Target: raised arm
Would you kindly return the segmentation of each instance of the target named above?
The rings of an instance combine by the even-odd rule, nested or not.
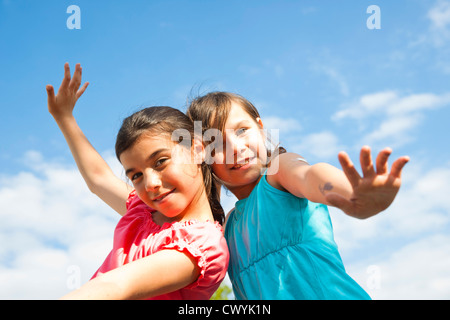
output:
[[[343,171],[325,163],[319,163],[312,166],[297,160],[299,155],[291,154],[284,154],[280,155],[279,171],[271,178],[274,184],[299,197],[304,197],[312,201],[337,207],[352,217],[363,219],[373,216],[389,207],[395,198],[401,184],[401,171],[405,164],[409,161],[409,157],[401,157],[394,162],[389,173],[387,162],[392,151],[388,147],[378,154],[376,161],[376,171],[372,160],[370,147],[362,147],[360,156],[360,160],[363,176],[360,176],[346,152],[339,153],[338,157]]]
[[[66,300],[97,299],[101,300],[108,299],[114,300],[137,299],[144,299],[160,295],[178,290],[194,282],[200,274],[200,270],[194,258],[184,253],[174,250],[163,250],[151,255],[134,261],[97,277],[88,282],[77,290],[76,290],[61,298]]]
[[[56,96],[55,95],[53,86],[49,85],[46,86],[48,97],[48,108],[63,134],[68,144],[80,172],[90,190],[121,215],[126,214],[126,203],[131,187],[123,181],[116,177],[108,165],[93,147],[80,129],[73,115],[73,110],[77,101],[86,89],[89,83],[87,81],[80,89],[82,70],[80,64],[77,64],[72,79],[70,72],[69,64],[65,63],[65,74],[63,80]]]

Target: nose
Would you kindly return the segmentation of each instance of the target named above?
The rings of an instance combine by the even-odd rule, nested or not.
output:
[[[161,182],[161,178],[159,173],[154,171],[155,170],[148,169],[144,174],[145,184],[145,188],[147,192],[149,191],[153,192],[161,187],[162,183]]]
[[[233,134],[228,134],[226,140],[226,163],[229,164],[233,164],[240,156],[242,154],[246,151],[247,147],[247,145],[246,140],[237,136]]]

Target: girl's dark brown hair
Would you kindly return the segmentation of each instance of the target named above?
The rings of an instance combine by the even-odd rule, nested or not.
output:
[[[135,144],[142,134],[147,133],[158,135],[162,135],[166,134],[170,138],[175,130],[180,129],[186,130],[190,133],[190,137],[194,140],[194,123],[181,111],[170,107],[162,106],[156,107],[149,107],[141,110],[124,119],[121,127],[117,135],[115,149],[117,158],[120,160],[120,155]],[[214,182],[210,166],[203,162],[201,166],[203,176],[204,186],[214,218],[217,221],[222,225],[224,221],[224,212],[220,202],[220,187]]]

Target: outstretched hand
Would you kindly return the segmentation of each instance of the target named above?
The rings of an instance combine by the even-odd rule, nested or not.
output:
[[[379,153],[376,159],[376,169],[372,161],[371,150],[366,146],[361,149],[360,160],[363,177],[361,177],[349,157],[345,152],[340,152],[338,156],[341,165],[345,174],[353,189],[353,193],[349,199],[347,199],[339,194],[330,192],[326,196],[327,201],[332,205],[340,209],[350,216],[362,219],[370,217],[388,208],[393,201],[401,185],[401,173],[404,166],[409,160],[409,157],[405,156],[399,158],[393,163],[390,173],[388,170],[388,159],[392,151],[389,147]]]
[[[70,71],[69,64],[65,63],[64,67],[65,73],[60,87],[56,96],[55,95],[53,85],[47,85],[46,88],[48,96],[48,109],[55,119],[60,119],[66,116],[71,116],[76,103],[79,98],[84,92],[89,84],[87,81],[80,89],[82,74],[82,69],[80,64],[76,64],[74,73],[72,79]]]

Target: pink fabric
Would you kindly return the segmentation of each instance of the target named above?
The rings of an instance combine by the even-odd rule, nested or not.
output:
[[[185,299],[195,300],[200,299],[209,299],[219,286],[227,271],[229,257],[227,245],[222,232],[222,228],[218,222],[201,222],[194,220],[170,223],[166,223],[162,226],[157,225],[153,220],[151,214],[153,210],[140,200],[134,190],[129,196],[127,203],[127,212],[120,220],[115,230],[113,248],[102,265],[92,278],[96,277],[111,270],[164,249],[174,249],[188,254],[195,258],[201,271],[197,280],[185,288],[163,295],[151,298],[155,300],[166,299],[178,300]]]

